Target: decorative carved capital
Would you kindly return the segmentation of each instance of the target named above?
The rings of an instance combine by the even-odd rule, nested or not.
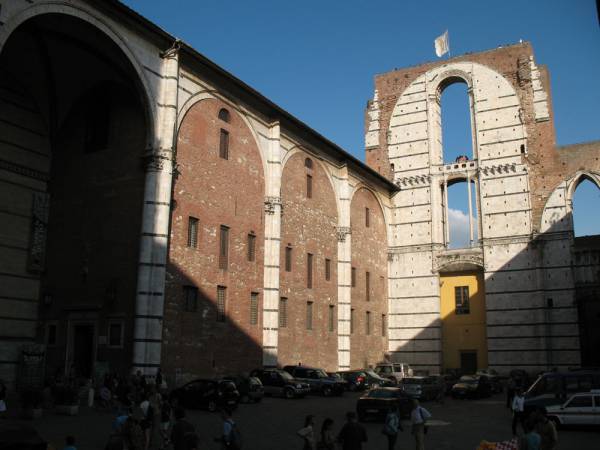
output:
[[[339,226],[336,230],[339,243],[340,242],[345,242],[346,238],[347,235],[351,235],[351,229],[352,228],[348,227]]]
[[[165,168],[165,164],[171,160],[170,156],[170,152],[166,151],[151,151],[142,157],[143,164],[146,171],[150,172],[154,171],[155,172],[161,171]]]
[[[282,210],[282,204],[281,199],[280,197],[272,196],[266,196],[265,199],[264,203],[265,207],[265,213],[270,214],[275,214],[276,210],[276,206],[279,205]]]

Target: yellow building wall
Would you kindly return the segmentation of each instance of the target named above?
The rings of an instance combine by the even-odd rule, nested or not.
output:
[[[484,281],[482,272],[457,272],[457,273],[440,274],[441,290],[442,345],[442,360],[444,369],[455,369],[461,367],[461,351],[477,351],[477,369],[487,368],[488,362],[486,332],[486,314]],[[455,290],[456,286],[469,286],[469,292],[470,314],[457,314],[455,310]]]

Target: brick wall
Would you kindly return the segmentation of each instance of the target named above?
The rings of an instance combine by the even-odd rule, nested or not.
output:
[[[337,210],[334,191],[325,171],[317,160],[302,152],[298,152],[289,158],[283,169],[281,194],[283,206],[281,231],[280,286],[280,296],[287,298],[287,327],[279,327],[279,361],[281,365],[302,363],[332,370],[337,369]],[[307,287],[307,253],[313,254],[312,288]],[[286,271],[286,248],[289,244],[292,248],[292,264],[291,271]],[[312,329],[307,329],[307,302],[312,302]],[[335,312],[333,331],[329,329],[329,308],[331,304]],[[307,198],[307,174],[312,176],[312,198]],[[328,281],[325,277],[325,259],[330,259],[331,275]],[[311,160],[312,170],[306,167],[306,158]]]
[[[382,336],[382,314],[386,315],[385,321],[387,325],[387,241],[384,217],[378,202],[372,192],[362,187],[354,194],[351,205],[351,211],[352,267],[355,272],[355,284],[351,292],[351,307],[354,311],[353,331],[351,335],[351,368],[367,367],[383,360],[383,355],[387,348],[387,336]],[[367,311],[370,312],[370,331],[367,335]],[[366,211],[367,207],[369,211],[369,226],[366,226]],[[367,296],[367,272],[369,272],[369,292]]]
[[[258,293],[258,312],[262,309],[263,263],[263,215],[264,181],[262,160],[253,136],[240,115],[221,101],[212,99],[199,102],[189,110],[181,125],[178,136],[177,154],[178,174],[173,187],[174,208],[172,214],[163,339],[163,365],[168,376],[177,373],[184,377],[189,374],[209,376],[250,370],[261,365],[261,336],[262,326],[260,315],[256,324],[250,324],[250,311],[251,293]],[[221,224],[229,227],[229,248],[227,270],[219,269],[219,245]],[[197,310],[185,311],[184,285],[198,287]],[[226,287],[226,318],[224,322],[217,322],[217,286]],[[191,215],[199,220],[197,249],[188,247],[188,219]],[[229,132],[229,160],[219,157],[220,133],[221,128]],[[248,261],[248,233],[255,234],[255,261]],[[218,119],[220,108],[226,108],[230,113],[230,123]]]

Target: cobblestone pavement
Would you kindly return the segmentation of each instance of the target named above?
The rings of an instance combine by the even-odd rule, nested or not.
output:
[[[302,426],[305,414],[315,414],[318,428],[326,416],[335,420],[334,430],[339,430],[343,423],[345,411],[354,410],[358,394],[347,393],[341,397],[325,398],[312,396],[304,399],[288,400],[277,398],[265,398],[261,404],[240,405],[234,416],[243,435],[245,450],[267,450],[302,449],[302,442],[294,433]],[[504,405],[503,397],[499,395],[485,400],[448,400],[442,405],[427,402],[422,405],[433,414],[430,431],[426,437],[426,448],[439,450],[474,450],[482,439],[493,441],[510,439],[510,414]],[[102,450],[109,434],[112,414],[83,407],[78,417],[69,417],[46,413],[45,418],[31,422],[37,430],[59,450],[63,447],[65,434],[76,435],[78,450]],[[200,450],[216,450],[220,447],[212,439],[220,434],[220,415],[201,411],[188,411],[188,418],[195,426],[201,438]],[[578,430],[559,430],[560,449],[571,450],[599,449],[600,430]],[[364,446],[364,450],[387,449],[385,437],[381,432],[382,424],[368,421],[365,425],[370,441]],[[405,431],[400,435],[396,448],[401,450],[414,448],[414,443],[405,423]]]

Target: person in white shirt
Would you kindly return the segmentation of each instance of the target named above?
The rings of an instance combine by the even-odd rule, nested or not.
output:
[[[513,416],[512,425],[512,430],[513,436],[517,436],[517,426],[519,423],[524,430],[523,420],[524,422],[524,403],[525,399],[522,390],[518,389],[516,392],[514,398],[513,396],[512,405]]]
[[[426,424],[427,420],[431,417],[431,414],[424,408],[419,405],[419,401],[415,399],[413,402],[413,408],[411,412],[411,433],[414,435],[416,444],[416,450],[425,450],[424,441],[424,436],[426,428]]]

